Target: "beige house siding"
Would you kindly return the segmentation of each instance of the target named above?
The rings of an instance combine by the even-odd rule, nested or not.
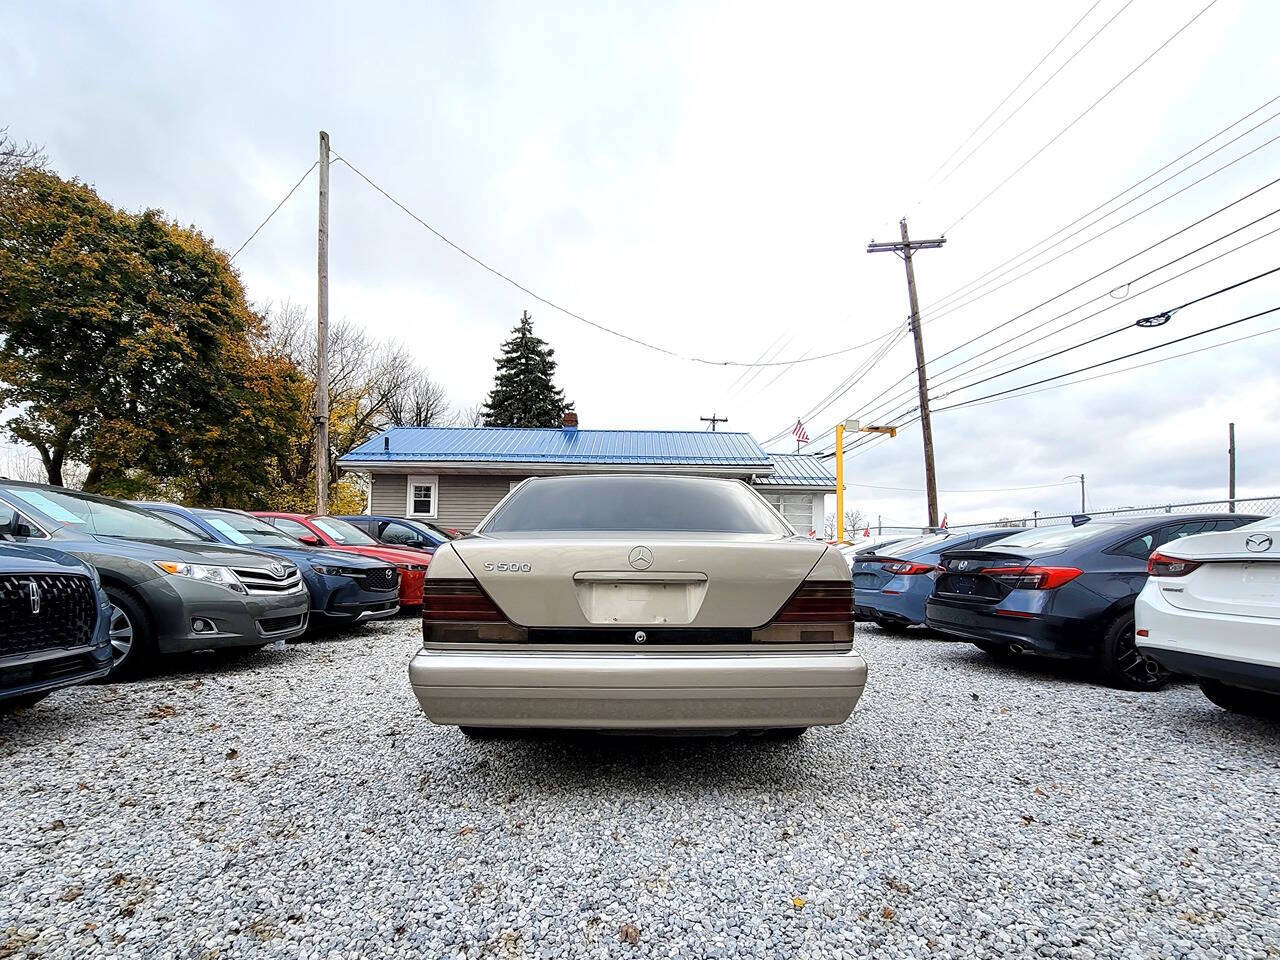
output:
[[[439,525],[470,532],[509,491],[513,482],[524,479],[524,475],[453,475],[443,474],[438,476],[436,517],[432,520]],[[404,517],[407,511],[408,474],[373,473],[372,478],[371,514]]]

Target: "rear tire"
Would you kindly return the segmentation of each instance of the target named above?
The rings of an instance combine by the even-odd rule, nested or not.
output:
[[[1155,691],[1166,685],[1173,675],[1155,661],[1138,650],[1135,640],[1135,614],[1131,611],[1117,616],[1106,629],[1097,654],[1097,666],[1103,678],[1108,684],[1121,689],[1140,691]]]
[[[1280,718],[1280,695],[1251,690],[1208,679],[1201,679],[1199,683],[1200,689],[1211,702],[1229,712],[1251,716],[1272,719]]]
[[[112,657],[112,667],[106,679],[110,681],[139,675],[154,664],[157,652],[154,631],[145,609],[132,595],[114,586],[105,586],[104,590],[111,604],[109,634]]]

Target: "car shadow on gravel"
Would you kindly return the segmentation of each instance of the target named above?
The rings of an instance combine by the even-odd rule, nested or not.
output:
[[[606,783],[614,791],[647,795],[682,796],[718,791],[759,795],[760,791],[822,789],[823,785],[846,778],[879,777],[895,792],[919,792],[920,782],[907,770],[896,776],[890,764],[881,764],[866,748],[855,719],[835,728],[814,728],[798,739],[783,740],[751,735],[669,736],[561,731],[504,733],[488,739],[449,744],[461,748],[453,760],[465,759],[482,767],[485,780],[492,789],[551,795],[565,793],[594,794]]]

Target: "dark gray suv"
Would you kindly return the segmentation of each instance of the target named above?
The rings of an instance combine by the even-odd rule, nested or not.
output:
[[[96,567],[111,605],[112,675],[140,669],[157,654],[207,649],[242,652],[303,635],[308,625],[309,595],[297,567],[290,562],[247,549],[208,542],[150,513],[108,498],[47,485],[0,480],[0,513],[9,523],[9,539],[16,543],[54,546]]]

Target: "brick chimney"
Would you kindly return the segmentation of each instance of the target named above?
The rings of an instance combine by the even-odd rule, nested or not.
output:
[[[564,433],[571,434],[576,433],[578,426],[578,414],[573,411],[567,411],[563,414],[562,429]]]

